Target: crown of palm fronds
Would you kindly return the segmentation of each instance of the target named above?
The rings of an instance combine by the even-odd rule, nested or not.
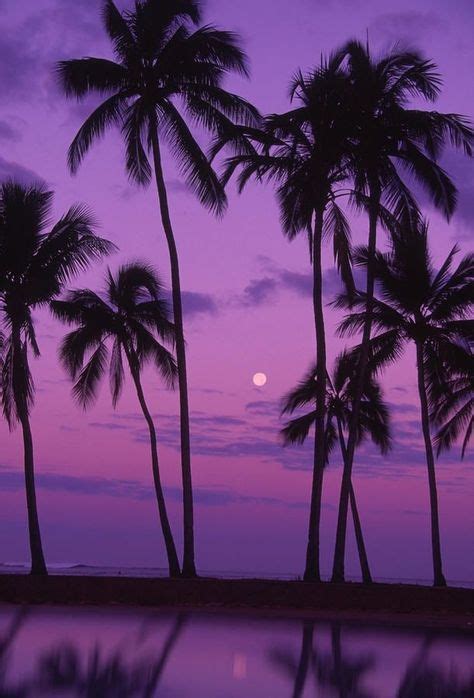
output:
[[[48,305],[61,291],[65,283],[91,264],[116,249],[113,244],[94,234],[95,221],[88,209],[82,205],[74,205],[50,228],[53,194],[41,185],[25,186],[11,180],[0,185],[0,298],[3,324],[8,333],[5,338],[1,379],[3,412],[11,428],[17,420],[20,401],[29,410],[33,404],[34,386],[28,363],[28,349],[32,351],[34,356],[40,356],[32,314],[35,309]]]
[[[474,336],[474,322],[471,317],[474,300],[474,254],[467,253],[453,270],[453,263],[458,250],[454,247],[438,270],[434,266],[428,249],[428,225],[424,222],[417,228],[404,229],[393,239],[391,251],[376,254],[375,273],[377,289],[372,308],[373,325],[375,334],[370,343],[369,365],[378,370],[399,358],[407,342],[412,341],[421,345],[423,352],[423,367],[433,421],[440,428],[437,438],[438,452],[450,447],[466,429],[462,449],[464,453],[472,432],[473,396],[472,371],[473,364],[472,347]],[[354,310],[344,318],[339,328],[340,334],[354,334],[361,330],[365,321],[366,295],[359,291],[354,297],[342,293],[334,304],[341,309],[349,306]],[[360,248],[355,255],[356,264],[367,266],[368,257],[367,248]]]
[[[358,355],[353,351],[341,353],[336,360],[332,378],[328,376],[326,398],[327,423],[326,428],[326,459],[329,460],[330,454],[338,440],[338,421],[344,429],[350,424],[356,386],[355,383]],[[358,443],[368,437],[385,453],[389,450],[391,443],[389,410],[383,399],[381,389],[373,375],[369,374],[366,379],[363,392],[358,430]],[[303,443],[315,422],[316,414],[315,404],[317,396],[317,381],[313,367],[294,390],[290,391],[282,400],[282,414],[292,413],[310,404],[314,404],[314,409],[303,415],[289,420],[281,432],[285,444],[296,443]]]
[[[220,134],[229,129],[235,120],[250,126],[259,122],[259,112],[247,101],[223,88],[223,79],[230,71],[248,75],[247,61],[236,34],[208,25],[195,28],[200,19],[199,4],[193,0],[180,1],[136,0],[132,9],[121,13],[111,0],[107,0],[103,7],[103,24],[114,49],[115,61],[99,58],[84,58],[59,62],[57,69],[58,78],[65,95],[81,100],[92,92],[106,97],[99,107],[87,118],[70,146],[68,160],[71,171],[75,172],[92,144],[111,126],[120,128],[125,144],[126,169],[131,179],[143,186],[149,182],[152,171],[147,157],[153,131],[168,144],[188,185],[205,206],[220,213],[226,205],[225,193],[207,158],[189,127],[187,121],[214,134]]]
[[[169,308],[163,297],[163,287],[155,270],[149,264],[134,262],[120,267],[115,277],[108,269],[104,298],[89,289],[70,291],[65,299],[53,302],[52,311],[57,318],[75,328],[65,336],[60,345],[60,359],[70,377],[74,380],[73,395],[85,409],[96,399],[100,382],[108,368],[113,405],[115,406],[120,396],[124,381],[124,356],[132,372],[141,370],[147,362],[153,362],[168,385],[173,385],[177,369],[173,355],[163,344],[174,344],[174,327],[169,318]]]

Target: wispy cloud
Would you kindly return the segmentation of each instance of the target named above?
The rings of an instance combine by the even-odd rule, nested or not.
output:
[[[10,179],[14,179],[24,184],[41,183],[45,183],[42,177],[32,170],[16,162],[7,160],[0,156],[0,180]]]
[[[136,480],[66,475],[57,473],[38,473],[36,477],[37,486],[41,489],[53,492],[65,492],[77,495],[119,497],[142,501],[155,499],[155,495],[153,487]],[[298,501],[287,501],[283,499],[273,497],[246,495],[230,488],[210,487],[195,487],[194,492],[194,500],[197,505],[212,507],[236,504],[249,505],[280,506],[291,508],[306,508],[307,503]],[[0,467],[0,487],[5,491],[18,491],[24,488],[24,474],[20,471]],[[182,499],[182,493],[179,487],[164,486],[164,491],[167,498],[175,502],[180,503]]]

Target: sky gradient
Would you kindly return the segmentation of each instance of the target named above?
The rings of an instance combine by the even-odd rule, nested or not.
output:
[[[308,254],[304,236],[291,243],[283,237],[271,188],[252,184],[240,197],[230,185],[228,213],[220,221],[208,214],[188,192],[170,158],[165,158],[165,168],[181,264],[188,352],[198,568],[202,571],[299,574],[303,567],[310,485],[311,447],[282,449],[278,436],[280,398],[305,372],[314,354]],[[43,179],[55,192],[55,216],[79,200],[91,207],[101,224],[100,232],[121,248],[107,262],[113,270],[124,260],[141,259],[153,262],[168,285],[168,263],[154,189],[141,190],[128,183],[123,166],[123,152],[118,134],[110,134],[88,155],[76,178],[69,177],[64,153],[93,102],[79,106],[62,98],[51,70],[56,60],[89,55],[111,55],[99,18],[100,3],[95,0],[40,0],[20,3],[0,0],[3,30],[0,34],[0,178]],[[69,383],[56,359],[57,345],[65,330],[45,313],[37,314],[37,329],[42,357],[31,364],[38,392],[32,418],[36,450],[39,510],[47,562],[164,567],[165,559],[152,492],[147,431],[129,381],[115,413],[105,380],[97,404],[85,414],[72,402]],[[437,62],[445,84],[436,108],[473,116],[474,6],[470,0],[399,0],[396,7],[383,0],[296,0],[290,5],[280,0],[208,0],[203,20],[240,33],[251,62],[251,80],[231,79],[227,86],[252,101],[264,113],[287,109],[287,83],[298,68],[308,69],[349,37],[368,38],[376,51],[388,48],[396,41],[418,47]],[[430,579],[428,494],[420,429],[413,354],[410,350],[384,377],[385,397],[394,410],[395,449],[383,459],[367,446],[357,454],[354,480],[371,563],[375,577]],[[459,448],[438,460],[442,543],[448,580],[474,581],[474,478],[471,458],[459,462]],[[28,560],[20,429],[12,433],[0,422],[0,562]],[[156,420],[162,469],[174,532],[181,541],[178,396],[165,390],[154,373],[146,372],[145,390]],[[459,210],[449,225],[428,206],[432,251],[437,261],[456,243],[467,250],[474,220],[473,163],[447,152],[444,163],[460,188]],[[325,478],[322,533],[322,571],[329,573],[334,536],[341,463],[335,458]],[[346,342],[332,337],[340,316],[329,310],[327,324],[330,362]],[[106,262],[76,280],[71,286],[99,288]],[[338,286],[329,251],[325,252],[327,302]],[[354,241],[365,240],[366,220],[352,217]],[[358,574],[351,529],[346,571]],[[263,389],[252,385],[251,377],[261,370],[269,377]]]

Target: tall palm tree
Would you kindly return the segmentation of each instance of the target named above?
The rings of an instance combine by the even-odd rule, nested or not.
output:
[[[332,378],[327,375],[326,400],[326,462],[338,441],[344,463],[346,456],[346,434],[351,420],[355,386],[355,370],[357,363],[357,355],[344,352],[336,359]],[[390,424],[388,407],[383,400],[381,390],[373,375],[366,374],[364,392],[361,404],[359,422],[358,445],[366,438],[370,438],[383,454],[387,453],[390,447]],[[317,380],[314,367],[292,392],[283,397],[283,414],[292,413],[301,408],[314,403],[317,398]],[[292,419],[287,423],[282,431],[285,444],[304,442],[310,430],[315,424],[316,410],[312,408],[310,412]],[[350,495],[350,503],[363,581],[369,584],[372,580],[353,486],[351,482]]]
[[[0,185],[0,313],[6,335],[1,380],[1,399],[4,415],[11,429],[19,421],[23,430],[24,464],[32,574],[43,575],[47,573],[42,546],[35,491],[33,439],[30,423],[30,412],[34,402],[34,385],[29,366],[29,351],[38,358],[40,351],[36,338],[33,316],[35,310],[49,305],[69,280],[95,260],[111,252],[114,247],[111,243],[94,235],[94,219],[83,205],[72,206],[51,229],[47,229],[52,212],[52,193],[40,185],[26,186],[9,181]]]
[[[290,240],[302,232],[308,235],[313,277],[313,310],[316,344],[316,422],[310,516],[304,579],[320,580],[319,546],[322,484],[325,461],[325,444],[326,344],[323,297],[322,245],[324,237],[332,237],[336,264],[348,288],[352,290],[350,229],[343,211],[337,203],[338,191],[345,179],[345,167],[351,122],[345,99],[346,78],[340,67],[340,57],[332,56],[307,76],[299,72],[292,82],[290,91],[295,107],[287,113],[267,116],[261,129],[235,128],[227,132],[213,144],[212,155],[216,154],[224,143],[233,147],[236,154],[226,160],[223,181],[227,182],[235,170],[239,167],[238,185],[241,192],[251,177],[276,183],[283,230]]]
[[[368,359],[368,349],[372,324],[372,302],[374,291],[374,258],[376,250],[378,225],[381,220],[380,205],[385,204],[398,219],[402,217],[414,224],[419,220],[417,204],[403,175],[407,175],[425,189],[435,207],[439,208],[448,218],[453,213],[456,202],[456,190],[448,175],[438,164],[437,160],[446,142],[471,156],[474,132],[467,119],[461,116],[409,107],[410,99],[419,99],[433,102],[439,94],[441,80],[434,64],[415,51],[400,51],[396,48],[379,58],[373,58],[368,47],[356,41],[349,41],[340,53],[346,56],[348,77],[353,89],[352,110],[354,130],[352,172],[355,191],[359,194],[354,203],[363,202],[368,211],[369,222],[368,245],[368,261],[366,279],[366,314],[362,332],[362,341],[358,371],[358,381],[347,447],[347,455],[341,487],[332,579],[343,582],[347,517],[351,476],[357,437],[357,425]]]
[[[141,380],[141,372],[146,362],[153,363],[167,384],[172,386],[176,371],[176,364],[172,355],[162,342],[174,343],[174,327],[169,319],[167,306],[162,297],[162,286],[155,271],[146,264],[132,263],[120,267],[115,277],[108,271],[106,282],[105,299],[94,292],[86,289],[69,292],[65,300],[54,301],[52,311],[57,318],[76,328],[64,337],[60,347],[60,359],[72,379],[76,381],[72,393],[83,407],[87,408],[96,397],[99,383],[108,369],[113,406],[116,406],[122,390],[124,378],[123,360],[126,360],[149,433],[154,484],[160,520],[166,548],[170,575],[176,578],[180,573],[180,568],[166,508],[159,468],[156,433],[154,422],[146,401]]]
[[[452,250],[438,271],[434,267],[429,254],[427,225],[424,221],[417,229],[402,230],[393,240],[391,250],[387,253],[376,252],[373,262],[375,280],[378,286],[372,302],[373,327],[379,332],[369,343],[369,359],[380,365],[397,359],[407,343],[412,342],[416,349],[417,380],[430,495],[432,552],[435,586],[446,585],[442,564],[435,465],[429,418],[429,391],[433,377],[458,365],[464,368],[469,344],[474,334],[474,321],[468,318],[474,301],[474,254],[468,254],[460,262],[456,269],[452,270],[452,263],[456,248]],[[344,293],[338,300],[338,305],[343,308],[348,302],[353,310],[342,322],[340,328],[342,334],[360,331],[366,321],[367,296],[363,291],[349,298]],[[356,263],[366,268],[372,262],[368,248],[361,248],[355,257]]]
[[[200,6],[197,0],[135,0],[133,9],[120,13],[112,0],[105,0],[102,18],[115,55],[115,61],[101,58],[86,58],[64,61],[58,65],[58,74],[62,88],[67,96],[82,100],[92,93],[106,98],[84,122],[69,148],[68,160],[71,171],[76,172],[84,156],[95,141],[110,127],[119,127],[125,143],[127,172],[131,180],[141,185],[147,185],[151,178],[153,165],[162,223],[170,258],[180,402],[182,476],[183,480],[184,542],[183,576],[195,576],[193,507],[186,358],[183,324],[179,259],[171,218],[162,159],[162,146],[167,145],[188,185],[204,206],[220,214],[226,206],[225,192],[187,122],[216,134],[228,129],[234,118],[250,125],[258,120],[258,113],[248,102],[222,88],[223,80],[230,71],[247,75],[246,59],[235,35],[208,25],[195,28],[200,20]],[[151,150],[152,165],[148,162]]]

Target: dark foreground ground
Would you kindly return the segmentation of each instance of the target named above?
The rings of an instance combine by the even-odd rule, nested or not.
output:
[[[202,578],[195,580],[180,580],[118,577],[56,576],[40,578],[23,575],[0,575],[0,603],[29,604],[50,604],[147,606],[166,609],[177,608],[250,611],[274,615],[298,614],[319,617],[343,616],[348,620],[424,626],[429,625],[444,628],[455,628],[474,633],[474,590],[458,588],[440,589],[411,585],[375,584],[368,586],[356,583],[338,584],[267,580]]]

